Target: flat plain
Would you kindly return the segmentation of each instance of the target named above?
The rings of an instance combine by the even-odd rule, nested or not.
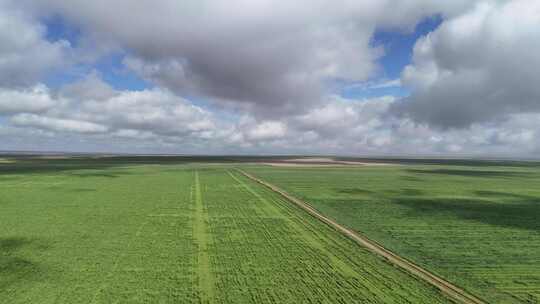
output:
[[[160,162],[139,158],[120,162],[113,160],[69,160],[11,161],[0,164],[0,303],[326,303],[450,303],[437,290],[389,264],[305,213],[276,194],[237,173],[231,165]]]
[[[292,167],[246,166],[244,170],[283,189],[292,195],[308,202],[320,212],[349,227],[358,231],[404,257],[462,287],[490,303],[540,303],[540,164],[532,162],[425,161],[408,161],[406,165],[386,166],[342,167]]]

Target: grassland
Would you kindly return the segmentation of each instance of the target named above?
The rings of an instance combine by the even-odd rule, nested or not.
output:
[[[343,224],[361,232],[392,250],[473,293],[491,303],[540,303],[540,166],[536,163],[459,162],[454,166],[450,160],[443,165],[435,164],[423,165],[418,161],[410,165],[325,168],[245,167],[246,171],[280,187],[293,195],[309,202],[321,212]]]
[[[236,173],[226,165],[200,165],[195,164],[147,161],[155,165],[140,165],[142,159],[106,160],[19,160],[0,165],[0,303],[326,303],[449,303],[439,292],[378,258],[271,192]]]

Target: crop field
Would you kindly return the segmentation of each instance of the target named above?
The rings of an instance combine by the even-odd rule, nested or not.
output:
[[[302,303],[450,303],[439,291],[390,265],[270,191],[239,174],[229,165],[205,164],[177,164],[129,165],[111,162],[43,161],[38,164],[10,162],[0,163],[0,303]]]
[[[245,166],[244,170],[283,189],[289,193],[308,202],[322,213],[349,227],[359,231],[388,248],[473,293],[489,303],[540,303],[540,165],[536,163],[463,163],[459,165],[439,164],[422,165],[418,162],[406,165],[388,166],[324,167],[291,167]]]

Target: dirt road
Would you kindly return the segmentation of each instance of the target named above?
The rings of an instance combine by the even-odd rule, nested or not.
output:
[[[440,291],[459,303],[474,304],[486,304],[484,301],[478,298],[453,284],[394,253],[359,233],[346,227],[323,215],[315,209],[308,203],[298,199],[277,187],[239,169],[236,169],[245,176],[258,183],[263,185],[282,196],[306,211],[313,216],[342,233],[370,251],[384,258],[390,263],[403,269],[439,289]]]

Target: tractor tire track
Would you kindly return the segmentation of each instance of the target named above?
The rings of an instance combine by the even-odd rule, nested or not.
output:
[[[212,303],[214,300],[214,279],[211,270],[211,263],[209,255],[209,239],[207,223],[208,219],[208,216],[205,210],[202,195],[201,187],[199,178],[199,174],[196,170],[195,175],[194,195],[195,201],[194,233],[194,236],[198,246],[198,270],[199,278],[198,282],[200,295],[200,300],[202,304]]]

